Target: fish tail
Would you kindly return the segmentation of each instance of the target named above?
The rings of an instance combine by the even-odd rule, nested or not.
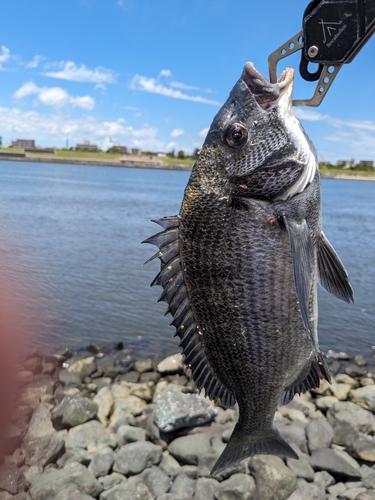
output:
[[[218,459],[210,473],[210,478],[223,470],[238,463],[244,459],[252,456],[258,454],[274,455],[284,457],[289,457],[297,460],[299,457],[286,441],[282,438],[275,424],[265,436],[259,436],[248,435],[241,426],[237,423],[226,447]]]

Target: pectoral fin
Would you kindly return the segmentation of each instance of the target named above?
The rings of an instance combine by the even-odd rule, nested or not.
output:
[[[322,231],[318,243],[318,252],[317,256],[318,262],[318,272],[319,282],[326,291],[337,298],[349,303],[354,302],[353,291],[349,282],[349,278],[346,270],[340,259],[331,245]]]
[[[314,247],[306,220],[298,222],[284,215],[280,216],[287,229],[290,242],[296,291],[299,303],[303,324],[310,335],[315,348],[317,347],[314,338],[309,318],[309,305],[313,282],[314,254]]]

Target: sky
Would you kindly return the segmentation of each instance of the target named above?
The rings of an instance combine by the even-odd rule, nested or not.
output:
[[[258,3],[247,0],[80,0],[2,0],[0,23],[0,133],[4,146],[18,138],[35,139],[37,145],[44,147],[70,147],[87,140],[106,149],[115,143],[160,152],[184,150],[188,154],[201,146],[210,123],[239,77],[246,62],[251,60],[263,74],[268,76],[267,56],[300,30],[306,2],[299,0],[264,0]],[[342,159],[375,160],[375,35],[350,64],[344,65],[319,108],[294,107],[294,112],[301,121],[316,147],[320,161],[335,162]],[[288,66],[296,68],[294,98],[310,98],[315,90],[315,84],[303,81],[298,72],[299,53],[278,62],[278,73]]]

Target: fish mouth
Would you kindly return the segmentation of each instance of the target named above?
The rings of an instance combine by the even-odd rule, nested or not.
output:
[[[292,86],[294,78],[294,72],[293,68],[287,67],[282,73],[276,83],[271,83],[257,70],[252,62],[248,62],[245,66],[241,78],[247,86],[258,104],[264,111],[279,104],[281,97],[287,93],[288,89],[292,89]]]

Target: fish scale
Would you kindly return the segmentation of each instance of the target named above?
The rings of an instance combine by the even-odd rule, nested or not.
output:
[[[144,241],[159,246],[159,252],[152,257],[161,259],[161,270],[152,283],[161,285],[164,290],[160,298],[168,304],[167,312],[173,315],[172,323],[180,340],[185,366],[191,369],[192,378],[198,390],[203,390],[208,397],[228,407],[238,402],[239,417],[229,442],[211,471],[211,476],[254,454],[271,454],[298,459],[297,454],[280,435],[273,421],[278,404],[287,404],[296,394],[318,387],[322,377],[330,382],[330,373],[318,344],[317,323],[317,282],[336,297],[349,302],[354,299],[346,270],[322,231],[320,199],[320,180],[314,148],[292,113],[293,70],[287,68],[276,84],[271,84],[248,62],[240,79],[233,88],[227,101],[214,118],[187,185],[179,215],[156,220],[165,230]]]

